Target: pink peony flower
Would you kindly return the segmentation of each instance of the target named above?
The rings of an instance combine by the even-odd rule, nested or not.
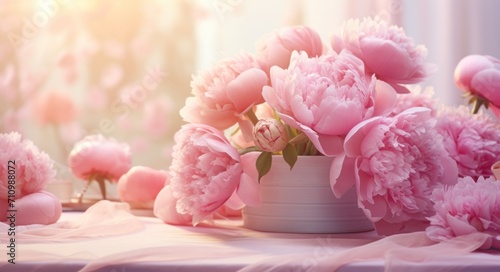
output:
[[[9,185],[9,170],[15,172],[15,197],[19,198],[42,190],[46,184],[53,180],[55,176],[55,172],[53,168],[53,161],[45,152],[41,152],[31,141],[23,139],[19,133],[15,132],[7,134],[0,134],[0,199],[5,199],[8,197]]]
[[[17,210],[15,224],[19,225],[38,224],[48,224],[56,222],[60,217],[62,210],[61,204],[55,196],[47,192],[42,191],[46,184],[54,179],[55,173],[53,166],[53,162],[47,154],[38,150],[38,149],[30,140],[23,140],[21,135],[17,132],[13,132],[8,134],[0,134],[0,179],[0,221],[10,223],[8,220],[8,210],[13,209]]]
[[[78,177],[87,181],[86,186],[80,194],[79,201],[81,202],[84,194],[91,182],[96,181],[99,185],[103,199],[106,199],[105,181],[117,182],[119,178],[129,170],[132,164],[130,150],[128,145],[118,142],[114,139],[107,139],[100,135],[90,135],[75,144],[69,155],[69,166],[73,174]]]
[[[228,200],[235,191],[238,185],[242,171],[240,163],[240,156],[237,150],[229,144],[222,132],[206,125],[187,124],[183,126],[175,135],[175,144],[172,155],[173,160],[169,170],[171,176],[170,185],[173,197],[177,199],[176,208],[178,213],[192,215],[192,223],[195,225],[211,215]]]
[[[316,57],[322,55],[323,45],[320,37],[318,33],[309,27],[305,26],[294,26],[290,27],[285,27],[260,39],[257,44],[257,53],[256,57],[264,71],[269,74],[270,68],[275,65],[284,69],[286,69],[289,65],[291,56],[293,51],[303,51],[310,57]]]
[[[167,172],[158,170],[143,166],[133,166],[126,174],[122,175],[118,181],[117,186],[118,195],[122,201],[129,203],[132,207],[145,209],[148,208],[152,208],[155,200],[158,194],[168,181],[168,176]]]
[[[38,122],[43,125],[48,124],[56,124],[69,123],[76,119],[77,111],[76,106],[72,99],[70,95],[64,92],[56,91],[49,91],[43,93],[35,99],[33,111]]]
[[[421,87],[418,85],[413,88],[410,88],[410,93],[406,94],[398,94],[396,106],[390,115],[394,116],[410,108],[415,107],[425,107],[431,109],[431,115],[434,116],[436,115],[437,101],[433,98],[434,92],[432,88],[427,88],[422,91]]]
[[[289,139],[287,129],[284,124],[280,121],[275,119],[261,119],[256,124],[253,131],[254,141],[258,147],[264,151],[273,152],[278,152],[283,150],[287,146]]]
[[[428,218],[431,224],[426,230],[427,237],[435,241],[441,241],[450,239],[454,237],[465,235],[478,232],[488,233],[492,236],[483,244],[482,249],[495,248],[500,249],[500,182],[492,177],[486,179],[480,176],[477,181],[470,177],[465,177],[459,179],[455,186],[440,186],[433,191],[431,200],[433,201],[436,214]]]
[[[396,92],[388,85],[373,78],[366,80],[363,63],[358,58],[346,51],[342,51],[339,55],[334,53],[316,58],[310,58],[304,53],[299,54],[295,52],[292,56],[290,66],[285,70],[275,66],[271,70],[271,77],[272,87],[266,86],[263,90],[263,95],[267,103],[274,108],[285,123],[292,127],[299,129],[307,135],[319,152],[325,155],[336,155],[342,151],[342,138],[358,123],[373,116],[387,114],[391,111],[396,101]]]
[[[454,74],[454,79],[457,87],[475,97],[479,99],[488,101],[488,104],[495,108],[494,113],[498,116],[500,105],[500,79],[500,60],[490,56],[470,55],[462,59],[456,66]]]
[[[357,189],[358,203],[369,219],[373,222],[378,233],[385,235],[417,229],[427,222],[425,217],[432,215],[433,211],[430,196],[433,189],[441,183],[452,183],[457,181],[457,168],[455,163],[448,155],[442,143],[442,138],[434,128],[435,119],[431,118],[430,110],[425,108],[411,108],[394,117],[376,117],[362,122],[352,129],[345,139],[345,154],[336,157],[332,163],[331,176],[332,189],[338,198],[354,185]]]
[[[332,48],[339,53],[343,49],[348,49],[365,63],[367,74],[375,74],[377,78],[391,84],[398,92],[404,93],[409,91],[398,84],[408,84],[421,82],[435,69],[434,65],[426,64],[425,59],[427,55],[427,49],[422,45],[416,46],[411,38],[406,35],[403,29],[396,26],[390,26],[384,21],[378,18],[365,18],[362,20],[357,19],[355,20],[351,19],[345,22],[341,27],[338,33],[332,37]]]
[[[500,124],[481,112],[477,114],[471,114],[466,106],[462,106],[458,108],[444,108],[438,112],[438,122],[436,127],[438,131],[444,138],[444,145],[447,151],[453,159],[457,162],[460,177],[470,176],[476,179],[480,176],[488,176],[492,175],[491,167],[495,162],[500,160]]]
[[[87,180],[93,176],[99,176],[110,181],[117,182],[119,178],[129,170],[131,166],[131,156],[128,145],[119,142],[111,138],[107,139],[102,135],[90,135],[75,144],[69,156],[69,165],[74,175],[82,179]]]
[[[258,64],[251,55],[241,53],[233,58],[223,60],[211,69],[205,71],[194,77],[191,83],[193,97],[188,97],[185,106],[179,111],[184,120],[190,123],[197,123],[206,124],[222,130],[228,128],[236,123],[241,116],[255,105],[263,102],[262,95],[262,87],[267,84],[268,78],[265,72],[260,69]]]

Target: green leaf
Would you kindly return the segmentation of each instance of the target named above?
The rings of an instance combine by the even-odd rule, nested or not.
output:
[[[262,152],[258,157],[256,161],[256,166],[258,173],[258,181],[260,185],[260,179],[270,171],[272,163],[272,153],[270,152]]]
[[[290,171],[292,169],[297,160],[298,156],[297,152],[294,146],[290,144],[287,144],[283,151],[283,157],[284,159],[290,167]]]

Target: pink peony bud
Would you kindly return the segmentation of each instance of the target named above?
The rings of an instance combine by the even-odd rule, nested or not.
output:
[[[486,100],[493,106],[497,108],[500,107],[500,60],[490,56],[474,55],[469,55],[462,59],[457,65],[455,69],[454,76],[455,84],[462,90],[470,93],[471,95],[476,96],[480,99]]]
[[[280,151],[284,149],[288,143],[289,139],[285,125],[281,122],[275,119],[261,119],[255,126],[253,132],[254,141],[256,145],[260,148],[265,151],[272,152],[276,152]]]

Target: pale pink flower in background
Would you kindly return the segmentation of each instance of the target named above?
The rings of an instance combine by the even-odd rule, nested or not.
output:
[[[280,121],[275,119],[260,119],[255,126],[253,130],[253,137],[255,145],[264,151],[271,152],[278,152],[283,150],[286,146],[288,144],[289,138],[286,126]]]
[[[443,107],[438,113],[438,121],[436,127],[437,131],[442,135],[445,148],[450,155],[457,163],[459,174],[461,177],[468,176],[475,178],[492,175],[491,167],[495,162],[500,161],[500,124],[492,118],[480,111],[478,114],[472,114],[467,107],[462,106],[455,108]]]
[[[74,83],[77,79],[78,77],[77,64],[77,58],[75,53],[70,51],[69,51],[62,53],[59,57],[57,61],[57,66],[63,70],[64,78],[65,82],[69,84],[70,84]]]
[[[118,84],[123,80],[124,70],[120,65],[116,64],[109,64],[104,71],[100,82],[100,86],[104,89],[107,89],[115,87]]]
[[[459,179],[455,186],[440,186],[433,191],[431,199],[433,201],[436,214],[428,218],[431,224],[426,230],[427,236],[431,239],[438,242],[460,236],[478,232],[490,234],[489,239],[483,244],[482,249],[495,248],[500,249],[500,182],[493,177],[488,178],[480,177],[476,181],[470,177],[465,177]]]
[[[201,124],[189,124],[184,126],[174,135],[175,143],[172,156],[173,160],[169,170],[172,194],[177,200],[176,208],[178,213],[193,215],[192,222],[195,225],[210,216],[230,198],[237,188],[242,170],[240,163],[240,156],[237,150],[229,144],[222,132],[209,126]]]
[[[456,86],[460,89],[479,99],[488,101],[488,106],[493,106],[494,110],[491,110],[500,118],[500,61],[492,56],[470,55],[463,58],[457,65],[454,72],[454,78]]]
[[[121,200],[130,204],[135,208],[153,208],[154,201],[158,194],[164,187],[168,180],[168,175],[166,171],[158,170],[143,166],[133,166],[126,174],[122,175],[117,184],[117,191]]]
[[[125,45],[124,43],[117,41],[109,40],[102,43],[102,47],[101,48],[103,52],[109,56],[117,59],[121,59],[124,58],[127,53],[126,43]]]
[[[0,95],[6,102],[10,103],[14,100],[16,96],[16,92],[12,91],[15,87],[14,88],[14,83],[16,75],[16,70],[13,64],[7,64],[2,72],[1,70],[0,73]]]
[[[424,91],[418,84],[414,87],[409,89],[411,93],[405,94],[398,94],[396,106],[390,115],[394,116],[410,108],[415,107],[425,107],[431,109],[431,113],[434,117],[436,115],[437,101],[433,98],[434,92],[432,87],[425,88]]]
[[[99,87],[90,87],[85,94],[86,96],[86,105],[89,109],[96,110],[101,110],[105,108],[108,104],[108,93],[104,90]],[[112,109],[113,113],[117,113],[113,111],[117,111],[115,107],[117,106],[113,105],[112,104]]]
[[[132,153],[140,153],[144,152],[151,147],[151,141],[146,138],[142,135],[140,136],[138,136],[131,140],[130,141],[130,149]]]
[[[377,78],[391,84],[401,94],[409,91],[399,84],[409,84],[421,82],[431,74],[436,66],[425,63],[425,59],[427,56],[427,49],[422,45],[415,45],[413,40],[405,34],[403,29],[394,25],[390,25],[385,21],[378,18],[368,18],[358,19],[351,19],[345,22],[331,40],[332,48],[339,53],[343,49],[348,49],[364,62],[367,74],[375,74]]]
[[[20,131],[20,126],[21,122],[19,122],[23,119],[19,111],[12,108],[10,108],[5,111],[1,117],[0,121],[0,131]]]
[[[373,223],[378,233],[384,235],[417,230],[427,223],[426,217],[433,214],[432,204],[430,197],[432,190],[440,184],[454,184],[457,180],[457,168],[456,164],[446,151],[442,142],[442,138],[437,132],[434,127],[436,120],[432,118],[430,110],[426,108],[411,108],[394,117],[376,117],[362,122],[352,129],[345,139],[345,154],[336,157],[332,163],[331,176],[332,189],[338,198],[355,185],[358,196],[358,204]]]
[[[260,69],[256,60],[250,54],[242,53],[234,57],[226,59],[221,61],[213,67],[200,73],[194,77],[191,83],[193,97],[187,97],[185,106],[180,110],[180,114],[184,120],[190,123],[195,123],[206,124],[222,130],[228,128],[236,123],[240,118],[240,116],[244,114],[254,106],[263,102],[262,93],[262,87],[267,84],[268,78],[265,72]]]
[[[386,114],[390,113],[395,105],[397,94],[392,87],[372,77],[367,79],[365,75],[362,61],[347,51],[343,51],[338,55],[334,53],[310,59],[305,53],[293,53],[290,65],[286,71],[276,66],[271,69],[271,79],[272,87],[266,86],[263,90],[263,95],[267,103],[276,110],[278,114],[287,125],[299,129],[307,135],[319,152],[325,155],[336,155],[342,151],[342,138],[358,123],[373,116]]]
[[[33,107],[33,112],[34,116],[40,124],[44,125],[49,124],[53,124],[57,125],[74,121],[78,113],[77,108],[72,98],[68,93],[60,91],[52,91],[54,90],[44,92],[39,95],[34,102]]]
[[[153,101],[149,101],[145,104],[144,108],[143,125],[146,132],[152,136],[156,138],[160,138],[164,136],[169,131],[170,125],[170,117],[173,110],[173,102],[171,98],[166,96],[162,96],[154,99]]]
[[[0,199],[5,199],[8,195],[8,175],[9,165],[15,168],[15,197],[19,198],[32,193],[42,190],[46,184],[53,180],[55,176],[55,172],[53,168],[53,162],[49,156],[44,152],[40,151],[30,140],[23,139],[22,135],[16,132],[12,132],[7,134],[0,134],[0,182]],[[9,163],[9,161],[15,161],[15,163]]]
[[[311,28],[306,26],[292,26],[288,27],[284,27],[278,31],[269,34],[261,38],[256,45],[257,50],[256,57],[264,71],[269,74],[270,68],[275,65],[284,69],[289,66],[291,56],[293,51],[303,51],[310,57],[316,57],[322,55],[323,45],[319,34]]]
[[[74,122],[69,123],[59,126],[58,131],[59,134],[61,138],[65,143],[69,143],[73,144],[74,143],[83,137],[84,137],[85,133],[84,128],[83,128],[81,123],[76,121]]]
[[[48,224],[56,222],[60,217],[62,210],[61,204],[55,196],[47,192],[42,191],[45,185],[53,180],[56,174],[53,168],[53,162],[47,154],[41,151],[30,141],[22,138],[20,134],[16,132],[12,132],[8,134],[0,134],[0,222],[7,222],[7,210],[10,210],[8,198],[15,200],[16,218],[15,224],[19,225],[36,224]],[[14,189],[8,186],[14,186]]]
[[[121,143],[112,138],[106,138],[102,135],[89,135],[75,144],[69,155],[69,165],[74,175],[81,179],[88,180],[94,176],[98,176],[110,181],[115,182],[130,169],[132,163],[130,149],[127,144]]]

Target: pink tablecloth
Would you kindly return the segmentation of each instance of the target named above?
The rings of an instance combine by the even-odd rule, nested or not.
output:
[[[386,270],[405,271],[500,271],[500,252],[491,250],[470,252],[475,246],[467,239],[456,241],[454,246],[427,242],[423,233],[416,233],[381,240],[374,232],[347,234],[291,234],[258,232],[243,228],[240,220],[221,220],[195,227],[185,227],[166,225],[156,218],[132,215],[126,206],[103,201],[85,213],[77,212],[65,212],[57,224],[49,226],[16,226],[16,264],[8,263],[7,246],[9,237],[4,229],[0,229],[0,271],[102,271],[119,272],[144,271],[334,271],[382,271]],[[405,241],[412,240],[411,244],[399,243],[400,240]],[[386,247],[395,241],[395,248]],[[429,254],[425,252],[438,252],[438,254]]]

